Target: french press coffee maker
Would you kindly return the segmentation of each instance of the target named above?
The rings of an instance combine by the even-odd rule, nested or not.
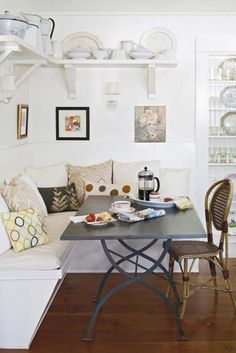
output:
[[[160,186],[160,182],[158,178],[153,176],[155,174],[146,167],[144,167],[144,170],[140,171],[138,174],[138,191],[139,199],[142,200],[149,201],[149,194],[154,191],[157,192],[159,191]],[[155,182],[156,184],[156,189],[155,186]]]

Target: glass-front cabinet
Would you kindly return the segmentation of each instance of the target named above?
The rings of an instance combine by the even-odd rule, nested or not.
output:
[[[234,198],[229,218],[229,233],[231,242],[236,242],[236,49],[226,39],[226,49],[224,46],[224,41],[218,43],[209,39],[207,44],[207,38],[197,40],[196,51],[196,167],[198,194],[198,208],[203,201],[205,193],[209,185],[220,179],[229,178],[234,182]],[[201,218],[204,219],[203,209],[201,212]]]

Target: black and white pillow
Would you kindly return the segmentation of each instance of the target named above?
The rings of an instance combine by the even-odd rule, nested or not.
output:
[[[48,213],[54,213],[68,211],[75,211],[79,209],[79,203],[74,183],[71,184],[66,186],[60,187],[56,187],[38,188],[39,191],[46,205]]]

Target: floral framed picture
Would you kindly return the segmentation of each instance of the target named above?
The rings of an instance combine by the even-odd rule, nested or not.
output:
[[[17,105],[17,139],[21,139],[29,137],[28,136],[28,123],[29,109],[29,105],[22,104],[18,104],[20,105]]]
[[[166,106],[135,106],[135,142],[166,142]]]
[[[90,136],[89,108],[90,107],[56,107],[56,140],[89,140]]]

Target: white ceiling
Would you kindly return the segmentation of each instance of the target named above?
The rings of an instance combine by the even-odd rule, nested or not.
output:
[[[236,12],[236,0],[65,0],[0,0],[0,11],[7,10],[14,12],[26,11],[41,12],[109,12],[185,12]]]

